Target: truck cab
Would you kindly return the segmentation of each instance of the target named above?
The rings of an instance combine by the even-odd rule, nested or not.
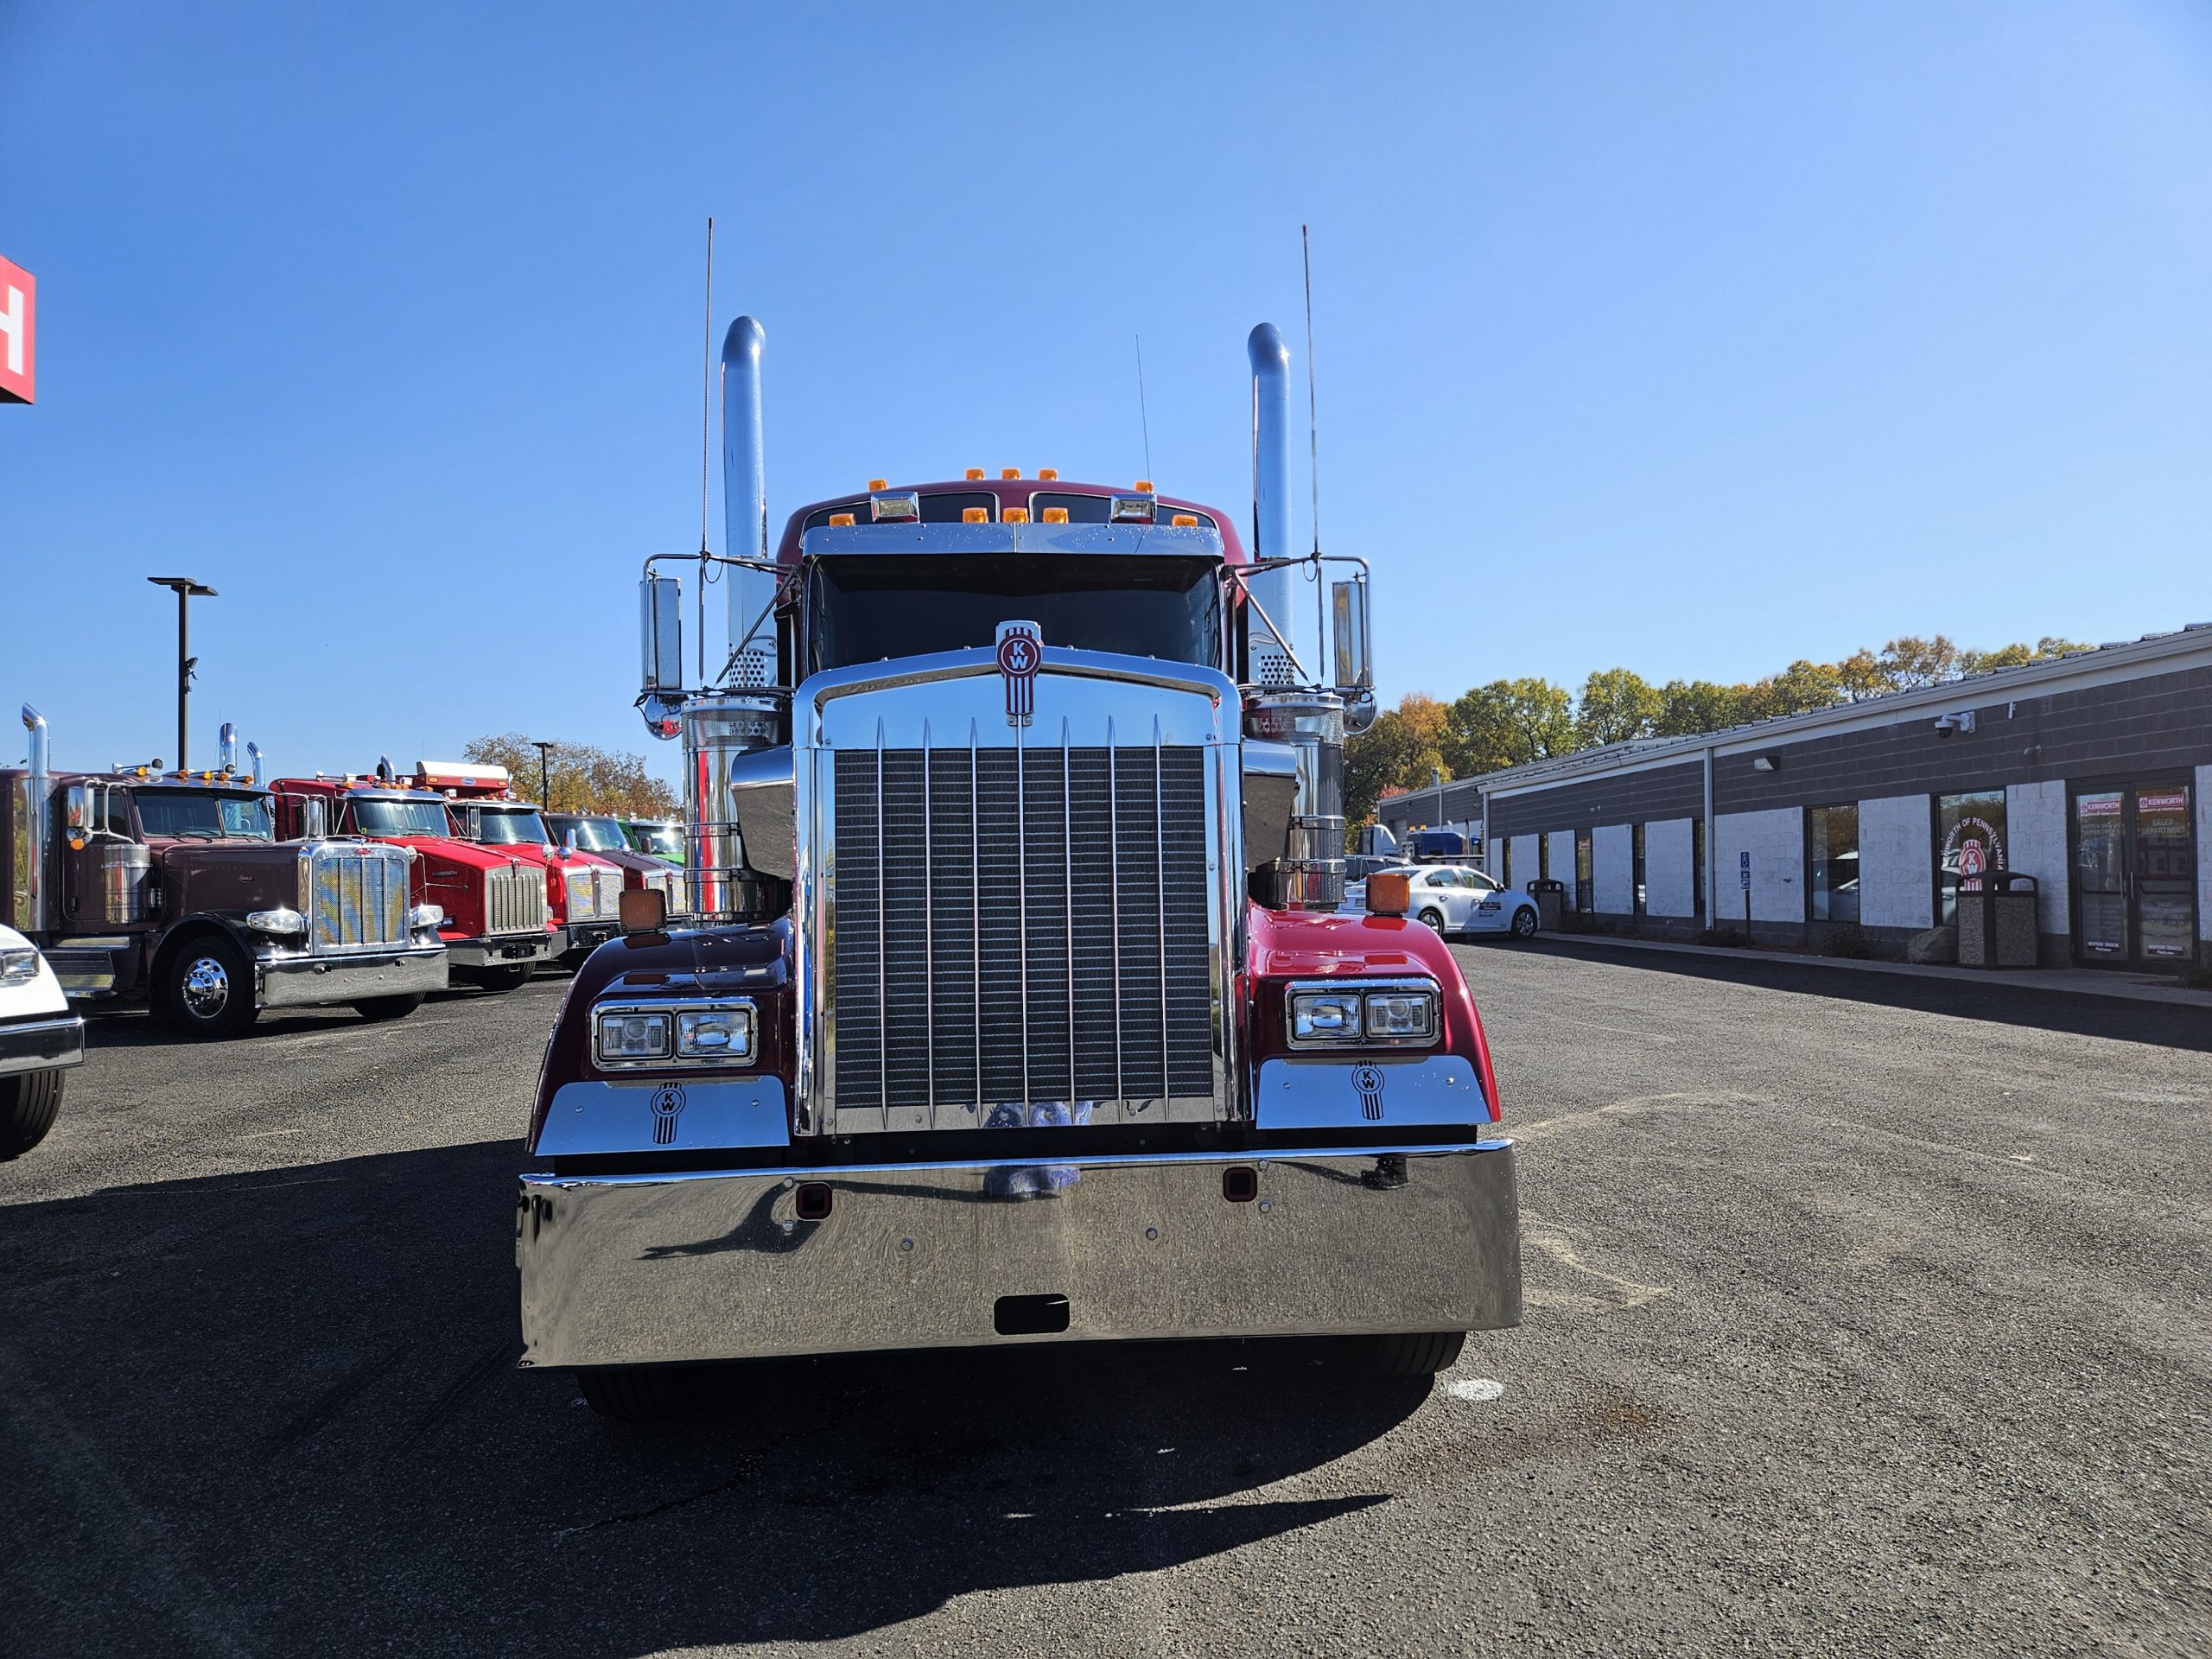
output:
[[[680,870],[685,863],[683,825],[677,821],[623,818],[618,821],[632,849],[655,858]]]
[[[569,848],[553,836],[537,804],[514,796],[505,768],[480,763],[419,762],[412,779],[416,787],[442,798],[451,836],[493,857],[512,857],[536,868],[545,887],[552,957],[572,967],[617,932],[620,901],[626,874],[620,867],[598,855]]]
[[[537,965],[557,955],[546,882],[538,861],[454,838],[444,795],[397,779],[386,765],[377,772],[279,779],[274,786],[280,830],[289,836],[302,836],[316,802],[333,833],[396,844],[410,851],[410,890],[414,902],[442,912],[437,934],[446,948],[451,978],[493,991],[512,990],[526,982]]]
[[[683,875],[664,858],[635,847],[623,823],[612,815],[547,813],[546,826],[558,844],[588,852],[622,868],[626,889],[652,889],[663,894],[668,915],[684,915],[687,910]]]
[[[728,554],[695,556],[728,588],[731,650],[715,684],[686,685],[677,558],[648,559],[641,587],[642,711],[651,733],[683,742],[690,923],[639,902],[579,970],[549,1043],[515,1208],[524,1365],[568,1367],[602,1414],[650,1417],[684,1402],[690,1366],[742,1357],[1037,1342],[1331,1335],[1380,1374],[1427,1375],[1452,1363],[1466,1334],[1520,1321],[1516,1165],[1481,1019],[1449,947],[1407,916],[1405,881],[1370,880],[1365,914],[1337,914],[1344,893],[1343,741],[1373,718],[1365,563],[1290,548],[1286,348],[1271,327],[1253,331],[1254,547],[1231,512],[1154,490],[970,468],[964,479],[868,488],[798,508],[771,544],[761,463],[760,325],[739,318],[723,349]]]
[[[45,721],[27,706],[22,717],[34,739],[29,766],[0,772],[0,833],[11,879],[5,918],[40,946],[72,1002],[89,1007],[143,1005],[188,1037],[224,1037],[245,1031],[264,1008],[349,1004],[370,1020],[401,1017],[448,982],[437,912],[410,899],[409,849],[329,836],[319,824],[300,839],[280,839],[271,792],[233,760],[226,731],[224,765],[203,771],[162,771],[158,762],[96,773],[53,772],[48,765]]]

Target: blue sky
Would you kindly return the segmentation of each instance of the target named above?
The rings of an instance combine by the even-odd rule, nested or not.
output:
[[[911,7],[123,7],[4,0],[0,23],[0,251],[41,279],[40,404],[0,409],[0,694],[43,707],[65,765],[170,753],[174,602],[143,578],[181,571],[223,590],[195,611],[197,751],[229,717],[290,769],[442,754],[486,730],[649,747],[635,714],[634,570],[644,554],[696,545],[702,226],[717,218],[716,327],[747,309],[766,324],[771,511],[866,482],[1012,465],[1117,482],[1143,471],[1130,341],[1143,334],[1154,479],[1239,512],[1249,490],[1243,335],[1265,317],[1301,346],[1299,224],[1314,228],[1324,542],[1376,559],[1384,694],[1627,664],[1654,677],[1744,677],[1916,630],[1987,645],[2051,632],[2102,641],[2212,616],[2212,15],[2194,0],[1968,3],[969,8],[933,21]]]

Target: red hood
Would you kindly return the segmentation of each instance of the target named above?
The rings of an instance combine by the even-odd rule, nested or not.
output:
[[[563,868],[576,866],[587,868],[620,868],[605,855],[578,850],[556,859],[556,849],[544,843],[525,842],[512,843],[464,843],[488,855],[499,855],[503,862],[504,857],[510,855],[542,868],[556,863]]]
[[[411,848],[426,859],[435,859],[473,870],[491,870],[505,868],[524,849],[518,848],[493,848],[445,837],[431,836],[381,836],[370,838]]]

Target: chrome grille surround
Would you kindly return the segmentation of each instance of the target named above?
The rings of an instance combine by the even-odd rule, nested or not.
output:
[[[326,953],[405,948],[412,943],[406,921],[409,906],[408,850],[398,846],[371,842],[329,841],[308,843],[300,854],[311,952]]]
[[[1230,977],[1242,953],[1238,705],[1234,685],[1211,669],[1052,648],[1048,640],[1032,726],[1010,725],[994,652],[951,652],[815,676],[795,697],[799,974],[813,992],[799,1001],[798,1132],[844,1134],[982,1128],[1005,1106],[1033,1123],[1079,1117],[1093,1124],[1217,1122],[1249,1111],[1236,1094]]]
[[[518,863],[501,869],[487,870],[485,879],[485,912],[486,934],[543,932],[547,920],[547,893],[541,872],[533,867]]]

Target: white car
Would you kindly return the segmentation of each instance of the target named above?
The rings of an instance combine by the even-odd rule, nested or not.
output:
[[[85,1022],[69,1011],[59,982],[39,950],[21,933],[0,925],[0,1161],[17,1157],[37,1144],[49,1130],[59,1110],[67,1070],[83,1062]]]
[[[1503,888],[1484,872],[1467,866],[1398,865],[1383,873],[1402,874],[1408,878],[1410,898],[1408,915],[1441,933],[1507,932],[1523,939],[1536,936],[1540,918],[1535,899],[1526,893]],[[1357,914],[1365,912],[1365,881],[1349,884],[1343,909]]]

